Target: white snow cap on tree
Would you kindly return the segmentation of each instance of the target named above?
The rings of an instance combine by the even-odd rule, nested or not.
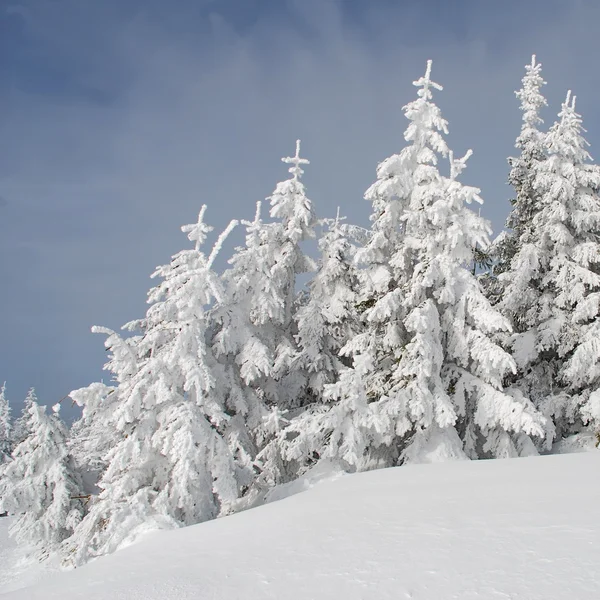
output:
[[[284,230],[284,236],[291,244],[296,244],[307,239],[314,237],[314,226],[316,221],[313,210],[312,203],[306,196],[304,185],[301,180],[304,171],[300,166],[310,164],[309,160],[300,157],[300,140],[296,140],[296,151],[294,157],[282,157],[282,162],[293,165],[288,169],[292,177],[282,182],[278,183],[275,190],[270,198],[271,206],[271,217],[281,220]],[[305,268],[304,265],[297,265],[297,268]]]
[[[84,505],[78,497],[81,493],[81,482],[67,448],[67,430],[57,414],[47,415],[45,407],[32,400],[25,413],[28,435],[13,451],[13,460],[5,465],[2,471],[2,483],[1,487],[2,509],[18,516],[9,530],[18,542],[34,548],[38,557],[42,558],[54,551],[70,536],[82,517]]]
[[[523,113],[522,119],[523,121],[521,132],[516,142],[516,147],[525,150],[536,146],[538,147],[543,146],[544,140],[544,134],[539,130],[539,126],[544,123],[540,116],[540,111],[543,107],[547,106],[547,102],[541,93],[541,89],[546,84],[541,74],[541,64],[537,62],[535,53],[531,59],[531,63],[526,66],[526,73],[522,80],[522,88],[514,93],[521,102],[520,108]]]

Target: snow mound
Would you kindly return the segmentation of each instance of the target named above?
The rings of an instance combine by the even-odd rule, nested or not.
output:
[[[148,535],[142,542],[73,571],[48,575],[43,582],[5,595],[6,599],[39,600],[235,600],[331,600],[338,597],[347,600],[538,600],[600,598],[600,579],[596,575],[600,557],[600,452],[530,458],[411,466],[342,477],[313,486],[305,492],[248,511],[192,527]]]

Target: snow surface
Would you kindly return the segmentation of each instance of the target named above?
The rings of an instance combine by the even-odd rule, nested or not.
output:
[[[3,596],[10,599],[163,600],[306,599],[383,600],[571,600],[600,598],[600,452],[504,460],[463,462],[401,467],[342,477],[320,483],[304,492],[246,512],[180,530],[148,533],[140,542],[74,571],[48,574],[37,567],[10,580],[10,571],[15,568],[14,548],[4,547],[0,559],[0,592],[19,584],[30,586]],[[1,519],[0,534],[5,537],[6,519]]]

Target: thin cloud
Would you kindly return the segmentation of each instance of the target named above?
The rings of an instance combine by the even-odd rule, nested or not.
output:
[[[0,153],[0,190],[10,200],[0,219],[1,275],[12,283],[1,295],[2,330],[13,342],[0,350],[1,379],[8,379],[12,398],[20,398],[31,384],[52,402],[72,389],[102,377],[103,339],[88,332],[93,323],[115,327],[144,313],[150,272],[187,243],[178,227],[194,219],[200,204],[209,204],[208,220],[219,229],[232,217],[251,218],[256,200],[265,198],[287,173],[279,158],[290,153],[298,136],[311,163],[304,179],[320,216],[333,216],[339,204],[349,220],[367,226],[370,206],[361,197],[373,179],[377,162],[402,148],[405,122],[400,108],[414,97],[413,81],[421,75],[427,58],[434,58],[434,76],[446,89],[435,97],[450,125],[450,143],[457,154],[475,150],[462,180],[482,188],[483,212],[499,231],[508,210],[507,161],[521,122],[514,94],[531,53],[536,52],[543,65],[551,108],[544,117],[550,125],[567,88],[575,89],[593,147],[600,134],[593,106],[599,85],[594,75],[595,29],[600,10],[593,2],[574,3],[568,12],[543,11],[537,20],[524,23],[511,2],[512,20],[475,10],[436,16],[429,3],[265,2],[244,20],[233,18],[234,3],[179,4],[167,14],[162,3],[98,3],[64,1],[31,4],[27,32],[73,80],[64,94],[47,95],[15,89],[3,94],[0,139],[11,141]],[[104,101],[68,90],[98,89]],[[531,17],[534,8],[522,8]]]

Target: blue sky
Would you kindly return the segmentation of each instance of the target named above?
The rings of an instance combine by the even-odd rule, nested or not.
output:
[[[433,77],[446,88],[435,97],[450,125],[450,143],[457,154],[475,150],[462,181],[482,188],[484,214],[499,232],[508,210],[507,163],[521,120],[514,92],[533,51],[543,64],[550,107],[543,116],[550,125],[568,88],[576,93],[594,156],[600,133],[596,99],[600,89],[596,35],[600,6],[597,1],[373,0],[98,0],[0,0],[0,379],[8,381],[8,395],[17,409],[29,386],[35,386],[43,403],[53,403],[72,390],[105,376],[103,337],[89,333],[94,323],[115,328],[144,314],[150,272],[187,244],[179,226],[194,219],[201,203],[208,203],[207,217],[218,229],[233,217],[250,218],[256,201],[268,196],[286,171],[279,158],[293,151],[296,137],[303,139],[303,154],[312,161],[304,178],[319,216],[334,216],[338,204],[354,223],[368,224],[369,205],[361,197],[374,178],[376,163],[402,148],[405,124],[400,108],[415,97],[411,82],[422,74],[427,58],[434,59]]]

